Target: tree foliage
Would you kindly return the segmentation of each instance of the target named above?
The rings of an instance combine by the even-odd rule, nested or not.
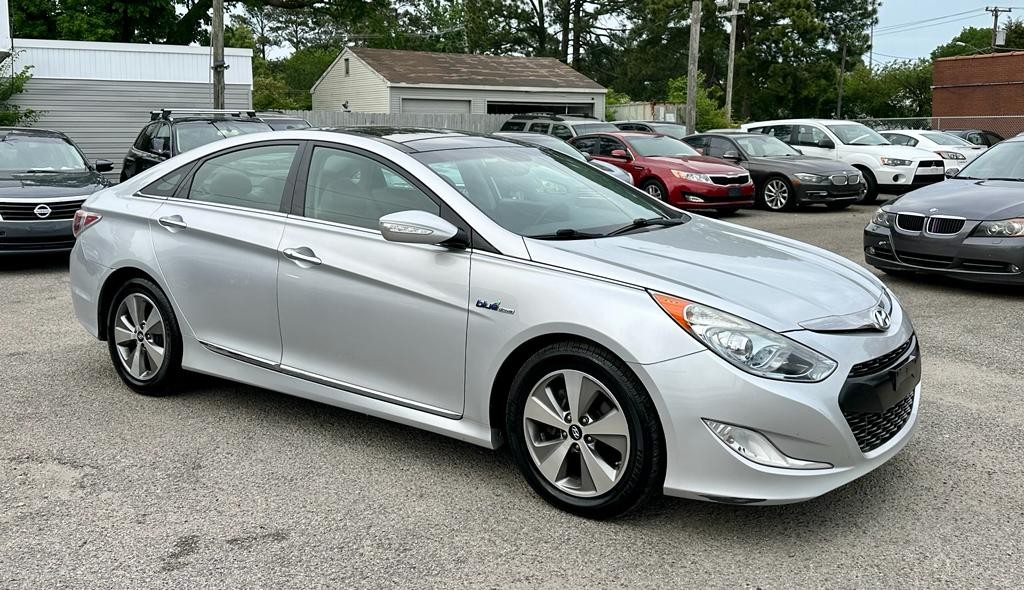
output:
[[[992,28],[966,27],[948,43],[941,45],[931,52],[932,59],[965,55],[973,55],[984,54],[992,52]],[[1005,47],[1009,49],[1024,49],[1024,19],[1010,19],[1005,23],[1006,35]]]
[[[0,63],[0,126],[11,126],[35,122],[41,114],[37,111],[26,108],[9,101],[13,96],[24,92],[26,84],[31,77],[31,66],[25,66],[16,70],[15,59],[9,58]]]

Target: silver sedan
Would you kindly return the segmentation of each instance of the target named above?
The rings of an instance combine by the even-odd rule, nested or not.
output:
[[[734,504],[786,503],[819,496],[880,466],[903,448],[915,427],[920,398],[920,357],[912,323],[891,292],[872,275],[841,257],[794,241],[679,211],[572,158],[497,138],[429,130],[367,128],[357,132],[287,131],[228,139],[176,157],[90,198],[76,216],[71,286],[76,315],[89,332],[107,344],[114,368],[128,387],[146,396],[174,393],[184,370],[210,374],[386,418],[496,449],[505,442],[525,478],[544,499],[563,509],[595,519],[622,514],[656,493]]]

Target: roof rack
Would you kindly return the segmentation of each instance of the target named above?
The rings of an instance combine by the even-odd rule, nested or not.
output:
[[[561,113],[557,114],[552,112],[531,112],[527,113],[521,113],[515,114],[510,118],[514,120],[535,119],[543,119],[555,121],[565,121],[567,117],[571,119],[575,118],[590,119],[597,120],[597,117],[585,114],[565,113]]]
[[[170,120],[184,116],[220,115],[241,118],[241,117],[256,118],[256,112],[252,110],[207,109],[163,109],[151,111],[151,121],[160,120]]]

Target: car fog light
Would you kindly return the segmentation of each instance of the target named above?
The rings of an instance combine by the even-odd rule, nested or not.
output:
[[[893,181],[894,183],[898,183],[902,181],[904,177],[902,174],[897,174],[893,176]]]
[[[876,251],[874,247],[870,247],[870,245],[866,250],[868,254],[873,255],[877,252]]]
[[[1020,268],[1018,266],[1010,264],[1009,269],[1012,274],[1013,273],[1018,273],[1020,272]]]
[[[707,427],[723,442],[734,451],[749,460],[758,464],[772,467],[807,470],[816,469],[827,469],[834,466],[828,463],[809,461],[792,458],[784,454],[765,436],[753,430],[708,419],[702,419]]]
[[[705,201],[701,198],[696,196],[690,195],[686,195],[685,198],[688,202],[701,203]]]

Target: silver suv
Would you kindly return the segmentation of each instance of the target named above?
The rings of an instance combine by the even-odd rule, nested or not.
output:
[[[506,132],[527,132],[547,134],[566,140],[581,135],[603,132],[618,132],[619,130],[616,126],[587,115],[579,115],[544,113],[527,113],[515,115],[503,124],[499,131]]]

